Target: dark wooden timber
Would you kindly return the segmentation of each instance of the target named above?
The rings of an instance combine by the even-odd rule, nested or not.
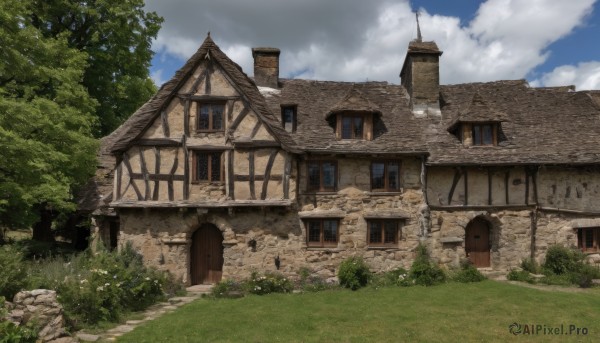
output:
[[[233,110],[236,102],[238,98],[234,98],[236,99],[231,99],[227,100],[227,121],[230,122],[232,121],[233,117]]]
[[[532,260],[535,258],[536,242],[537,222],[537,209],[535,209],[531,211],[531,238],[530,253],[531,253],[530,257]]]
[[[155,202],[149,201],[123,201],[111,203],[111,206],[117,208],[224,208],[247,207],[272,207],[274,206],[287,207],[292,205],[293,201],[289,200],[238,200],[232,201],[220,202],[216,201],[200,202],[196,201],[192,202],[174,201]]]
[[[525,175],[526,179],[525,188],[525,204],[529,204],[529,171],[526,167],[525,169]]]
[[[283,180],[283,189],[284,199],[289,199],[289,189],[290,179],[292,164],[291,157],[289,153],[285,153],[285,160]]]
[[[184,103],[184,132],[185,136],[189,136],[190,134],[190,100],[188,99],[186,99]]]
[[[262,123],[259,119],[255,125],[251,133],[251,137],[254,138],[260,129],[262,125]]]
[[[122,180],[122,167],[121,163],[119,163],[116,170],[117,172],[117,185],[116,189],[117,193],[115,199],[120,200],[121,198],[122,192],[121,194]]]
[[[175,177],[175,173],[177,169],[178,165],[178,151],[176,151],[176,152],[173,165],[169,173],[168,186],[168,192],[169,200],[172,201],[174,200],[174,185],[173,181]]]
[[[240,97],[238,96],[229,96],[209,95],[205,95],[185,94],[181,94],[176,96],[179,98],[184,99],[188,99],[194,101],[200,101],[200,102],[204,101],[208,102],[217,101],[217,102],[224,101],[229,101],[233,100],[234,101],[240,99]]]
[[[270,178],[271,170],[275,159],[278,153],[278,150],[275,150],[271,152],[265,171],[263,185],[262,184],[261,200],[262,200],[266,199],[268,187],[268,183]]]
[[[461,176],[461,172],[459,168],[455,168],[455,173],[453,179],[452,185],[448,196],[448,205],[451,205],[454,193],[457,185],[460,180]]]
[[[165,137],[169,137],[170,135],[170,131],[168,121],[168,113],[167,111],[163,109],[161,112],[161,118],[162,124],[163,134]]]
[[[209,60],[208,65],[206,69],[205,88],[205,89],[204,93],[208,95],[212,94],[211,93],[211,77],[213,70],[212,62],[213,61]]]
[[[183,191],[183,196],[184,200],[188,200],[189,196],[189,185],[190,181],[189,168],[189,151],[186,144],[186,136],[183,136],[182,140],[182,144],[184,153],[184,170]]]
[[[232,123],[229,128],[229,132],[234,132],[237,128],[241,122],[246,116],[249,112],[249,111],[248,107],[245,106],[243,110],[240,113],[235,119]]]
[[[468,170],[464,168],[463,167],[464,185],[464,205],[467,206],[468,204]]]
[[[492,205],[492,173],[490,169],[491,168],[485,168],[487,169],[488,179],[488,205]]]
[[[233,161],[234,156],[234,152],[235,151],[231,150],[227,153],[228,157],[228,181],[227,179],[228,185],[229,197],[233,200],[235,200],[234,193],[234,176],[233,178],[234,172],[234,159]]]
[[[143,198],[141,193],[139,189],[131,177],[133,174],[129,159],[129,155],[125,152],[124,154],[123,152],[123,163],[125,166],[127,170],[130,177],[129,183],[133,188],[137,196],[139,201],[143,200]]]
[[[192,150],[211,151],[219,151],[230,150],[234,148],[230,146],[222,146],[204,145],[187,145],[187,149]]]
[[[178,181],[184,181],[186,176],[182,175],[158,174],[150,174],[146,177],[151,181],[156,181],[154,182],[163,181],[167,181],[171,180]],[[139,180],[144,180],[145,176],[143,174],[139,173],[136,173],[132,174],[132,179]]]
[[[197,93],[198,91],[199,86],[204,82],[204,78],[205,80],[207,74],[208,68],[205,68],[200,77],[196,79],[192,86],[190,90],[190,93],[193,94]]]
[[[145,160],[144,152],[142,148],[138,147],[139,156],[140,158],[141,170],[145,186],[144,199],[145,200],[149,200],[150,196],[150,185],[148,177],[148,171]]]
[[[508,204],[510,203],[509,194],[509,187],[510,171],[507,171],[505,174],[505,181],[504,179],[505,187],[505,203]]]
[[[531,175],[532,180],[532,184],[534,200],[535,204],[537,204],[539,203],[538,199],[537,184],[537,176],[538,170],[536,169],[534,170],[532,170]]]
[[[248,156],[249,164],[249,184],[251,199],[254,200],[256,199],[255,190],[255,182],[254,175],[255,177],[254,155],[254,151],[252,150],[250,151],[249,152],[249,158]]]
[[[160,150],[155,147],[153,149],[155,156],[155,168],[153,176],[154,175],[160,175],[161,158],[160,157]],[[157,201],[159,197],[159,190],[160,180],[154,180],[154,186],[152,200]]]
[[[140,139],[134,142],[134,145],[143,146],[147,146],[168,147],[176,147],[180,146],[180,142],[176,140],[171,139],[155,138],[151,138],[149,139]]]
[[[234,174],[233,177],[234,181],[242,182],[246,182],[250,181],[250,175],[248,175]],[[271,175],[268,180],[281,181],[285,178],[281,175]],[[263,175],[255,175],[254,177],[254,181],[263,181],[265,180],[265,176]]]
[[[281,144],[276,141],[254,140],[252,141],[240,141],[234,142],[234,146],[238,148],[246,148],[250,149],[255,148],[279,148]]]

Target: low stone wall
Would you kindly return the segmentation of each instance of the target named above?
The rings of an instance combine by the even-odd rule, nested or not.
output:
[[[22,291],[15,295],[13,303],[8,305],[10,310],[7,319],[17,325],[24,325],[32,323],[39,327],[38,340],[42,342],[51,342],[68,335],[64,328],[63,308],[57,301],[56,292],[51,290],[39,289],[29,291]],[[69,342],[68,338],[59,340],[64,343]],[[70,341],[75,342],[75,340]]]

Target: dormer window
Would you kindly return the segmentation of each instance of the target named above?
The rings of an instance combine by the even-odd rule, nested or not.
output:
[[[297,123],[297,105],[285,105],[287,106],[282,106],[281,111],[282,125],[286,131],[291,132],[295,132]]]
[[[476,124],[472,124],[472,145],[476,146],[497,145],[497,131],[498,123],[478,123]]]
[[[372,140],[372,127],[373,113],[358,113],[346,112],[344,113],[338,113],[337,116],[336,135],[338,139],[347,140]]]

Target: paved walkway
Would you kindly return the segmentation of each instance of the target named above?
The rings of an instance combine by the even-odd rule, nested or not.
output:
[[[156,319],[166,313],[172,312],[178,308],[199,298],[204,294],[210,293],[212,285],[196,285],[186,289],[187,291],[187,295],[182,297],[175,297],[170,299],[166,302],[156,304],[150,307],[143,312],[144,319],[138,320],[130,320],[125,323],[100,334],[89,334],[81,331],[75,334],[80,342],[111,342],[116,341],[118,337],[133,330],[140,324]]]

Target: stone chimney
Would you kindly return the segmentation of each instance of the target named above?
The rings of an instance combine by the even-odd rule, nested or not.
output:
[[[410,97],[410,103],[411,109],[414,115],[419,118],[441,116],[440,106],[439,85],[439,58],[442,54],[435,42],[423,42],[418,39],[410,42],[405,60],[400,75],[401,79],[401,83],[406,89]]]
[[[254,60],[254,79],[257,86],[274,88],[278,88],[279,70],[279,60],[280,50],[275,48],[258,47],[260,48],[252,48],[252,52]]]

